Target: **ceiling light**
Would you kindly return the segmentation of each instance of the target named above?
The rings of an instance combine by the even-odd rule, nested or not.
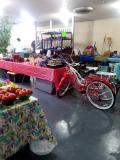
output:
[[[34,22],[34,18],[25,10],[22,10],[21,12],[21,16],[20,20],[25,23],[33,23]]]
[[[78,7],[80,8],[75,8],[73,11],[74,13],[79,14],[87,14],[91,12],[92,10],[93,12],[93,7]]]
[[[71,12],[70,13],[66,7],[63,7],[60,11],[60,12],[54,15],[55,18],[59,18],[62,22],[63,24],[67,26],[68,24],[70,19],[72,18],[73,14]]]

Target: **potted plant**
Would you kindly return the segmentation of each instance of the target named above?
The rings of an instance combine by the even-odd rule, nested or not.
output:
[[[5,56],[7,55],[7,48],[10,44],[11,33],[11,29],[12,29],[10,24],[7,19],[1,19],[0,22],[0,54],[4,54],[2,55]]]

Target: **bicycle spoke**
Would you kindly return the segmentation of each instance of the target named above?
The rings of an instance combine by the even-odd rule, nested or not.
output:
[[[65,94],[68,90],[70,86],[70,80],[69,79],[65,79],[65,80],[62,85],[58,93],[56,94],[60,97],[61,97],[65,95]]]
[[[100,82],[96,81],[98,82],[93,82],[90,84],[89,84],[86,93],[87,91],[87,96],[90,102],[96,107],[100,109],[107,109],[112,106],[112,105],[114,101],[114,97],[112,92],[110,88],[105,84],[101,82]]]

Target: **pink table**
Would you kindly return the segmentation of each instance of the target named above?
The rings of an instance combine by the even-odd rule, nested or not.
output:
[[[25,75],[34,77],[49,81],[54,83],[55,84],[55,88],[57,87],[60,80],[66,71],[66,67],[58,68],[52,69],[54,68],[50,68],[35,66],[31,65],[28,63],[23,62],[25,63],[12,62],[3,60],[0,60],[0,68],[3,69],[11,71],[17,73]]]

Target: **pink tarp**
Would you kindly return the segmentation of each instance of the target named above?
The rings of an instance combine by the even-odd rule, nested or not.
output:
[[[47,80],[54,83],[56,88],[58,84],[63,75],[66,71],[66,67],[58,68],[54,69],[52,68],[48,68],[36,66],[31,65],[28,63],[23,62],[23,63],[12,62],[3,60],[0,60],[0,68],[3,69],[11,71],[17,73],[30,76],[38,78],[45,80]]]

